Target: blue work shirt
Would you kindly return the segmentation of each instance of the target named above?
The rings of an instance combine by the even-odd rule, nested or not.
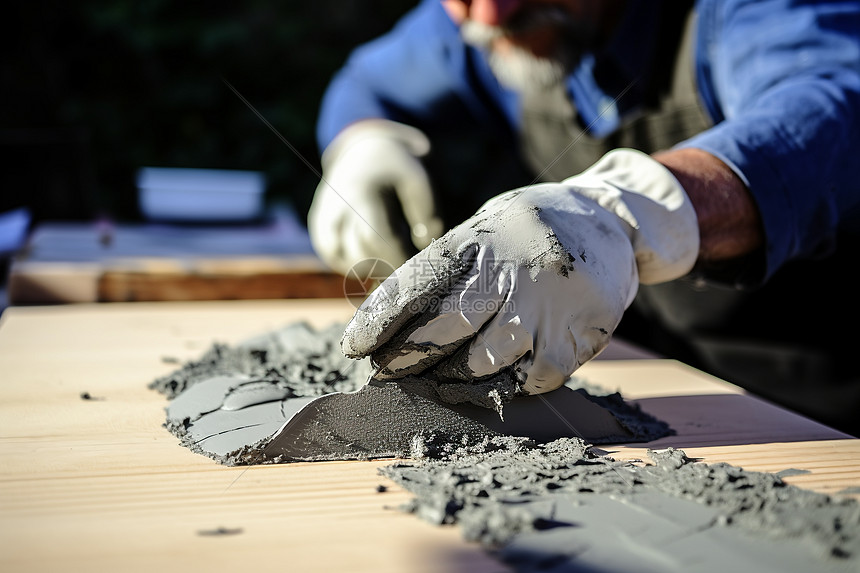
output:
[[[766,236],[765,267],[758,276],[764,281],[788,261],[825,255],[834,248],[837,234],[860,231],[860,1],[702,0],[696,3],[697,24],[695,57],[697,90],[715,126],[678,145],[703,149],[729,165],[749,188],[759,207]],[[458,30],[438,0],[425,0],[412,10],[389,33],[356,49],[333,79],[323,99],[317,129],[318,143],[322,151],[346,125],[367,118],[384,118],[426,129],[477,127],[515,135],[521,122],[518,94],[499,85],[482,52],[463,43]],[[636,80],[652,43],[657,2],[636,0],[628,4],[641,24],[634,33],[613,40],[607,49],[623,51],[621,76],[613,87],[596,83],[595,58],[587,53],[565,82],[582,120],[592,135],[607,136],[638,108]]]

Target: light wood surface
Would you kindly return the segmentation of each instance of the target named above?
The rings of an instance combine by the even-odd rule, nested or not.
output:
[[[186,450],[163,427],[165,398],[146,387],[150,381],[177,368],[163,359],[194,360],[215,341],[233,343],[301,319],[320,327],[349,318],[354,309],[346,300],[292,300],[177,303],[143,303],[8,308],[0,320],[0,449],[0,571],[365,571],[505,571],[477,547],[464,542],[455,528],[435,527],[390,508],[409,500],[409,494],[378,475],[376,470],[391,461],[311,463],[229,469]],[[785,478],[790,483],[829,493],[860,485],[860,441],[741,393],[739,389],[671,360],[642,359],[648,354],[616,341],[601,357],[580,369],[579,376],[621,392],[676,428],[678,434],[648,446],[676,446],[709,462],[724,461],[754,470],[802,469],[811,472]],[[603,446],[617,458],[644,458],[643,444]]]

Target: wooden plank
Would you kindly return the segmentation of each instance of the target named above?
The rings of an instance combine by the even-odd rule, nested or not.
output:
[[[233,343],[302,318],[319,327],[347,319],[355,309],[343,299],[335,301],[131,304],[9,308],[0,324],[0,449],[5,462],[0,469],[0,570],[53,571],[67,569],[126,571],[235,570],[239,567],[262,571],[304,570],[447,571],[497,571],[504,570],[477,548],[463,543],[455,529],[434,528],[390,508],[408,500],[408,495],[389,482],[389,492],[377,493],[377,468],[387,462],[307,464],[274,467],[226,468],[184,449],[163,428],[165,399],[145,386],[149,381],[176,368],[161,357],[194,358],[215,340]],[[204,535],[221,527],[242,532],[231,535]],[[80,400],[82,390],[99,400]]]
[[[359,282],[328,271],[297,271],[275,272],[259,271],[252,274],[237,274],[228,272],[158,273],[115,271],[107,271],[100,276],[98,284],[98,301],[104,302],[226,300],[305,298],[331,298],[343,296],[346,289],[361,289]]]
[[[98,302],[98,280],[102,273],[101,265],[94,263],[27,263],[12,261],[7,282],[7,296],[10,304],[16,305],[25,304],[58,304],[92,302]]]
[[[24,249],[17,255],[9,270],[8,297],[11,305],[92,302],[231,300],[342,297],[345,290],[362,289],[358,283],[330,270],[313,252],[306,229],[289,209],[275,208],[266,220],[244,225],[133,224],[113,225],[98,223],[42,222],[33,230]]]
[[[242,570],[505,571],[475,546],[463,542],[456,528],[435,527],[389,508],[405,502],[410,496],[376,472],[389,461],[339,462],[227,469],[182,447],[163,427],[165,398],[146,388],[148,382],[177,368],[162,358],[194,359],[215,341],[233,343],[301,319],[320,327],[347,320],[355,308],[345,299],[317,300],[87,304],[56,307],[11,307],[0,318],[0,464],[0,570],[53,571],[64,569],[137,571]],[[859,441],[750,397],[737,388],[670,360],[602,360],[590,362],[579,373],[588,380],[621,390],[647,408],[662,409],[680,429],[673,444],[708,462],[725,461],[751,469],[806,469],[812,473],[785,478],[788,482],[830,493],[860,485]],[[727,412],[695,412],[707,426],[696,434],[689,410],[667,408],[678,400],[730,399],[750,421],[741,420]],[[604,447],[616,457],[641,458],[646,454],[642,443]],[[611,352],[624,356],[624,345],[616,345]],[[97,399],[81,400],[82,391]]]
[[[316,258],[304,256],[274,258],[212,259],[142,259],[90,262],[38,262],[16,261],[11,266],[8,285],[8,297],[12,305],[100,302],[230,300],[249,300],[299,298],[338,298],[347,293],[363,292],[364,286],[357,279],[345,277],[328,269]]]

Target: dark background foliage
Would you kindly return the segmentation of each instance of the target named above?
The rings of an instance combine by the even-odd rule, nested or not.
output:
[[[316,168],[318,155],[314,132],[320,99],[333,73],[342,65],[352,48],[388,30],[417,1],[403,0],[280,2],[270,0],[194,3],[159,0],[79,0],[17,3],[8,19],[0,72],[0,154],[2,158],[0,211],[27,204],[37,220],[109,217],[122,222],[139,219],[134,174],[140,166],[187,167],[258,170],[267,174],[269,201],[288,201],[304,216],[318,178],[221,80],[227,80]]]

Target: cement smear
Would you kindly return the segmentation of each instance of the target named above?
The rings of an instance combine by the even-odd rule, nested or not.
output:
[[[466,540],[478,542],[518,571],[672,572],[677,571],[857,571],[860,566],[860,504],[853,500],[836,498],[787,485],[778,475],[746,471],[726,464],[696,463],[679,450],[650,452],[651,464],[623,462],[594,454],[582,440],[567,438],[541,445],[528,440],[512,438],[488,438],[481,444],[463,448],[446,442],[417,444],[413,453],[417,461],[396,463],[379,471],[417,496],[402,509],[435,524],[457,524]]]
[[[622,462],[595,453],[586,441],[572,437],[541,441],[462,423],[456,409],[473,407],[462,388],[415,376],[397,388],[367,386],[362,396],[368,411],[364,438],[416,461],[394,463],[380,472],[417,495],[404,509],[436,524],[458,524],[465,538],[479,542],[518,571],[678,572],[683,571],[860,571],[860,503],[810,492],[785,484],[779,475],[750,472],[725,464],[696,463],[677,450],[651,453],[653,464]],[[229,465],[290,462],[284,454],[270,453],[286,420],[316,396],[355,392],[367,383],[371,364],[345,358],[339,350],[342,323],[318,331],[300,322],[234,346],[216,344],[201,357],[149,385],[169,398],[167,426],[187,448]],[[586,400],[609,418],[605,436],[622,431],[626,441],[650,441],[672,432],[667,426],[624,401],[618,393],[609,393],[574,377],[563,391]],[[314,438],[330,452],[353,453],[345,439],[357,426],[337,415],[313,430]],[[381,400],[398,408],[417,407],[433,420],[380,428],[374,418]],[[514,419],[519,397],[502,408]],[[487,424],[499,417],[488,408]],[[801,472],[787,467],[782,476]]]
[[[338,348],[343,324],[318,331],[303,323],[296,323],[237,345],[216,344],[201,357],[149,385],[169,397],[166,426],[188,448],[228,466],[308,460],[355,459],[407,456],[414,439],[445,440],[459,444],[480,442],[486,436],[524,436],[542,442],[565,436],[581,437],[592,443],[649,441],[672,433],[667,425],[624,401],[618,393],[606,393],[573,377],[566,386],[543,396],[506,397],[495,391],[510,382],[509,373],[475,383],[451,382],[433,373],[367,384],[371,368],[368,360],[355,361],[344,357]],[[289,432],[283,426],[290,421]]]

